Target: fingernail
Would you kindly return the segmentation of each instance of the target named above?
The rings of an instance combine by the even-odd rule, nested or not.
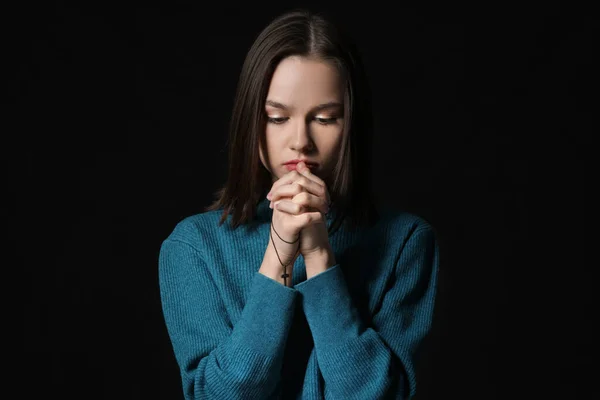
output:
[[[273,204],[271,201],[269,206],[272,210],[273,207]]]
[[[266,198],[270,200],[271,198],[271,192],[269,192],[266,197],[268,197]]]

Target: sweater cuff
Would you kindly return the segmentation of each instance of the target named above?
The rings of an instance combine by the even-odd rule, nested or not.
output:
[[[316,351],[321,354],[359,337],[360,332],[362,332],[362,322],[358,310],[354,307],[341,266],[337,264],[313,277],[294,286],[301,296],[301,300],[305,315],[313,336]]]
[[[249,348],[268,357],[272,357],[279,354],[283,354],[290,327],[293,321],[295,306],[295,301],[298,295],[297,291],[278,282],[257,271],[250,286],[243,310],[231,336],[232,341],[238,345]]]

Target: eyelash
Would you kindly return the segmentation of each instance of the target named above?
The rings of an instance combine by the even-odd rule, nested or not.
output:
[[[334,124],[335,122],[338,118],[333,117],[331,118],[315,118],[319,124],[323,125],[327,125]],[[268,121],[269,123],[278,124],[282,124],[289,118],[285,117],[275,118],[273,117],[268,117]]]

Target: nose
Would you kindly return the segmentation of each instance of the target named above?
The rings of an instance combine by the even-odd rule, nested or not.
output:
[[[310,135],[310,131],[307,122],[299,122],[295,127],[294,131],[295,133],[293,137],[291,146],[293,150],[300,151],[304,151],[312,149],[314,144]]]

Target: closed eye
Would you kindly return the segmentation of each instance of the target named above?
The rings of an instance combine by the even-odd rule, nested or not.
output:
[[[318,118],[318,117],[314,119],[320,124],[325,125],[332,124],[336,122],[337,118],[334,117],[330,118]]]
[[[276,124],[281,124],[285,122],[288,118],[286,117],[268,117],[268,122]]]
[[[332,124],[336,122],[338,118],[334,117],[330,118],[322,118],[316,117],[315,119],[319,124],[323,125],[327,125]],[[269,123],[279,124],[283,124],[290,118],[286,117],[268,117],[267,119]]]

